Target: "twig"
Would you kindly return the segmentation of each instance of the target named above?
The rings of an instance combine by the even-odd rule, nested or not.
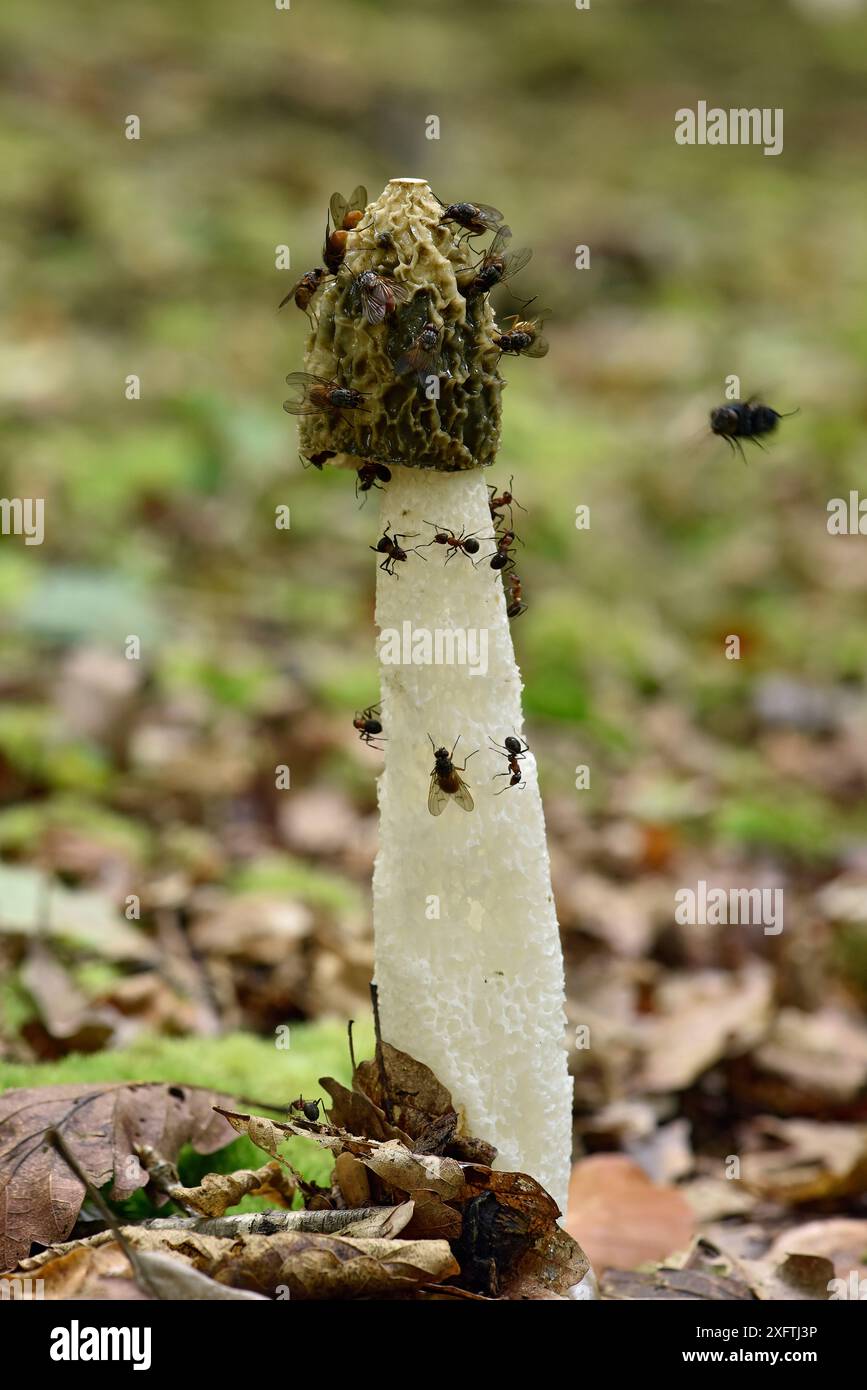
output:
[[[382,1216],[385,1209],[381,1207],[366,1207],[357,1209],[324,1210],[270,1211],[212,1218],[206,1217],[188,1218],[180,1216],[153,1218],[139,1223],[137,1229],[163,1230],[184,1230],[200,1234],[231,1238],[246,1234],[268,1235],[282,1231],[290,1231],[327,1234],[340,1232],[365,1220]]]
[[[370,989],[374,1017],[375,1033],[375,1054],[379,1073],[380,1085],[382,1093],[383,1109],[389,1122],[392,1123],[392,1114],[390,1096],[383,1055],[378,998],[378,988],[375,982],[371,980]]]
[[[59,1131],[53,1127],[45,1131],[45,1139],[63,1159],[71,1170],[83,1185],[130,1263],[134,1277],[142,1289],[156,1299],[160,1299],[161,1295],[150,1279],[135,1250],[127,1242],[115,1216],[98,1190],[84,1171]]]

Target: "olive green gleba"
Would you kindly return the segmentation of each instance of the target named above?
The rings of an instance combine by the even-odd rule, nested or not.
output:
[[[393,179],[346,238],[344,263],[337,276],[327,281],[316,302],[317,321],[308,341],[305,362],[307,373],[362,394],[359,404],[302,414],[300,449],[309,459],[330,454],[329,463],[357,469],[366,462],[451,471],[492,464],[499,445],[502,379],[497,369],[496,320],[485,293],[472,291],[481,255],[443,219],[443,207],[422,180]]]

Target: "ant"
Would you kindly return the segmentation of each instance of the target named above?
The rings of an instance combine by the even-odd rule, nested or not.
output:
[[[379,718],[380,705],[372,705],[361,711],[357,711],[353,723],[353,727],[358,730],[360,739],[371,746],[379,749],[379,744],[375,742],[376,738],[382,737],[382,724]]]
[[[526,513],[527,509],[522,506],[513,495],[511,491],[514,474],[509,479],[509,487],[500,496],[496,496],[496,489],[494,485],[488,485],[488,489],[492,495],[489,499],[489,505],[492,522],[496,527],[501,520],[499,513],[508,506],[510,515],[510,527],[513,527],[513,520],[512,507],[517,506]]]
[[[529,748],[528,743],[514,736],[509,736],[505,740],[503,745],[498,745],[491,739],[490,744],[493,750],[506,757],[508,770],[495,774],[495,778],[505,776],[511,777],[509,781],[496,795],[500,794],[511,787],[526,785],[522,771],[519,766]]]
[[[502,571],[514,567],[514,561],[510,553],[514,542],[523,543],[512,529],[506,529],[500,535],[484,538],[496,542],[496,549],[492,555],[480,557],[489,560],[491,568],[495,571]],[[481,560],[473,563],[479,564]]]
[[[504,583],[506,587],[507,609],[507,617],[511,619],[515,618],[527,610],[527,606],[522,599],[522,586],[520,578],[516,574],[511,573],[504,577]]]
[[[375,547],[368,547],[375,552],[385,554],[386,558],[378,567],[386,573],[399,578],[395,571],[394,567],[397,562],[406,562],[409,553],[400,545],[401,539],[412,539],[419,533],[394,533],[393,537],[388,534],[392,523],[387,523],[383,534]],[[419,547],[411,547],[412,551],[418,554]]]
[[[304,1101],[303,1096],[299,1096],[297,1100],[290,1102],[289,1109],[300,1110],[306,1119],[312,1123],[316,1123],[320,1121],[319,1111],[319,1107],[322,1106],[323,1118],[327,1124],[327,1117],[325,1117],[325,1103],[320,1099],[313,1101]]]
[[[435,534],[431,542],[426,543],[425,549],[434,543],[449,547],[449,553],[446,558],[445,564],[459,551],[471,556],[477,553],[480,547],[480,542],[475,538],[479,532],[470,533],[466,536],[463,529],[458,537],[450,528],[425,521],[425,524],[434,528]]]
[[[372,461],[367,461],[357,469],[356,488],[356,498],[360,492],[367,494],[373,488],[383,490],[379,484],[389,482],[392,476],[390,469],[386,465]],[[367,500],[366,495],[361,504]]]

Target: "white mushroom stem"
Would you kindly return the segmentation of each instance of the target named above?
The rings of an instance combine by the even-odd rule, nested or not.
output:
[[[379,570],[376,599],[386,765],[379,784],[381,835],[374,876],[376,970],[383,1038],[429,1065],[464,1109],[470,1132],[497,1145],[499,1168],[527,1172],[542,1183],[565,1212],[570,1162],[572,1085],[566,1066],[563,962],[552,892],[543,813],[532,751],[520,763],[526,786],[509,787],[505,759],[488,745],[522,733],[521,678],[516,664],[500,575],[484,560],[474,568],[469,557],[435,544],[395,565],[396,578]],[[381,514],[393,533],[419,533],[402,541],[405,549],[433,539],[431,523],[459,532],[479,532],[481,557],[494,551],[485,472],[478,469],[453,474],[396,467],[382,495]],[[428,813],[428,790],[434,759],[428,733],[437,746],[458,744],[453,757],[458,768],[472,752],[464,775],[476,805],[469,814],[451,800],[437,818]],[[435,654],[438,631],[445,662],[424,665],[425,645]],[[461,636],[467,642],[467,660],[461,665]]]

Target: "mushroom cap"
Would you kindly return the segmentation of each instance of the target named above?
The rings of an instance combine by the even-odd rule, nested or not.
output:
[[[391,179],[379,198],[368,205],[358,226],[348,233],[344,263],[336,277],[328,280],[315,302],[316,320],[305,351],[305,371],[325,380],[363,392],[363,408],[321,411],[300,417],[300,449],[308,457],[331,452],[330,465],[356,469],[367,461],[452,472],[493,463],[499,442],[503,379],[497,369],[498,351],[491,338],[497,324],[486,294],[464,298],[455,275],[476,265],[483,253],[459,239],[451,225],[441,222],[443,207],[423,179]],[[358,278],[370,270],[400,287],[381,322],[368,322]],[[437,330],[433,365],[420,372],[402,362],[427,323]]]

